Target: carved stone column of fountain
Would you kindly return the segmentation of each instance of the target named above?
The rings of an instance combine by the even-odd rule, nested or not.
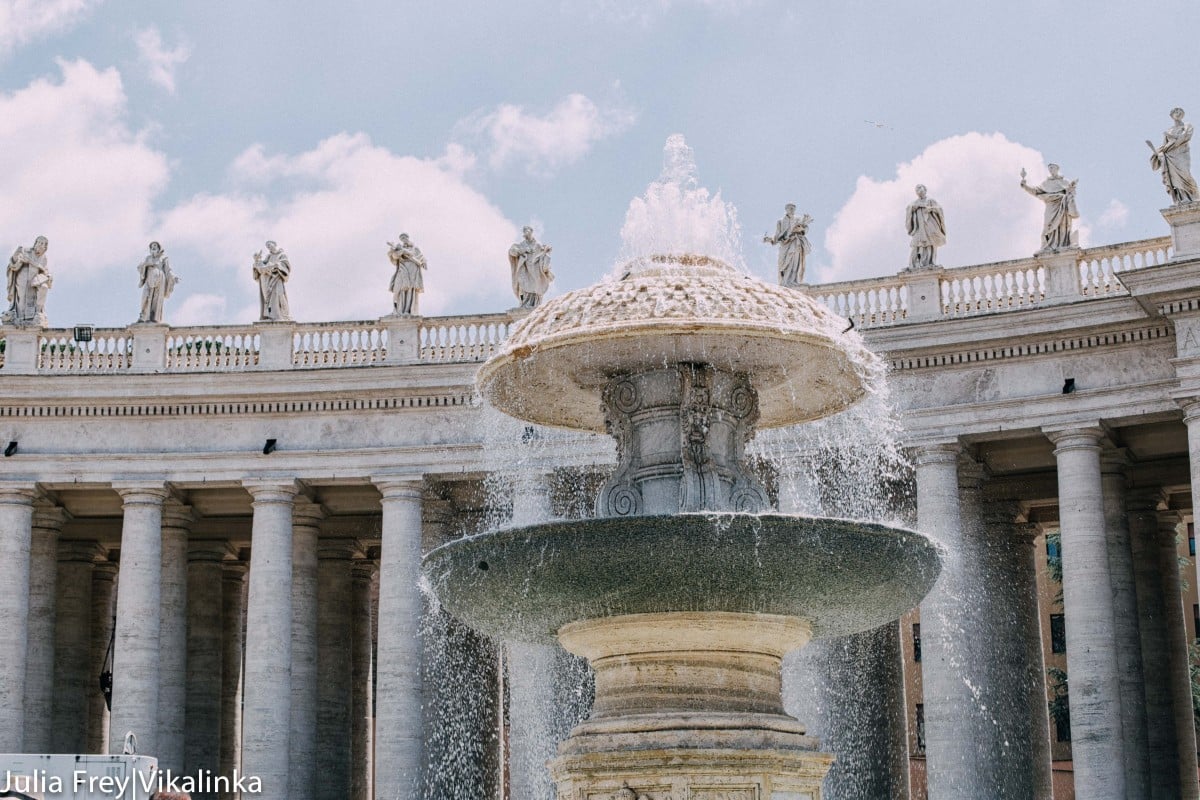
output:
[[[656,257],[632,266],[621,280],[566,294],[532,311],[477,377],[481,392],[499,409],[530,422],[606,432],[618,441],[618,466],[598,498],[596,519],[559,521],[489,532],[445,545],[426,556],[425,570],[440,601],[475,629],[502,638],[539,642],[553,641],[589,660],[597,675],[593,714],[574,729],[549,766],[562,800],[817,800],[832,758],[782,709],[781,658],[814,637],[867,631],[898,617],[922,599],[941,569],[937,548],[920,534],[873,524],[768,513],[768,494],[743,457],[756,425],[785,425],[833,414],[862,396],[867,352],[856,338],[843,335],[844,322],[802,293],[760,283],[706,257]]]

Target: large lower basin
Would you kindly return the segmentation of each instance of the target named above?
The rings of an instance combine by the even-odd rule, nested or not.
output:
[[[560,521],[496,531],[451,542],[427,554],[423,569],[441,603],[455,616],[477,630],[500,639],[553,643],[558,628],[573,621],[629,614],[704,611],[772,614],[799,617],[810,624],[814,638],[869,630],[896,619],[920,602],[933,585],[942,565],[938,547],[920,533],[882,525],[827,518],[766,514],[705,513]]]

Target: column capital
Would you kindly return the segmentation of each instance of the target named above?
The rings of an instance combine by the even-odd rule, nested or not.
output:
[[[45,497],[39,497],[34,500],[33,528],[46,530],[54,534],[60,533],[63,525],[72,517],[66,510]]]
[[[384,500],[413,499],[418,500],[422,498],[424,491],[424,479],[412,476],[376,476],[371,479],[373,483],[381,493]]]
[[[224,562],[226,558],[237,555],[235,550],[226,539],[190,539],[188,543],[188,562]]]
[[[919,467],[934,464],[952,464],[957,465],[959,456],[963,449],[959,441],[914,445],[908,449],[915,466]]]
[[[1101,474],[1118,474],[1124,476],[1126,468],[1132,464],[1128,449],[1111,446],[1104,446],[1101,451]]]
[[[263,479],[255,478],[242,480],[242,484],[252,497],[254,505],[265,504],[283,504],[292,505],[301,488],[295,479]]]
[[[1183,514],[1175,510],[1162,510],[1157,512],[1157,516],[1160,532],[1165,533],[1169,531],[1174,536],[1179,526],[1183,521]]]
[[[179,528],[189,530],[195,518],[195,514],[193,508],[173,498],[169,498],[164,504],[162,527]]]
[[[378,568],[378,564],[375,560],[367,558],[356,558],[352,560],[351,571],[352,580],[356,582],[365,582],[370,583],[374,578]]]
[[[297,499],[293,507],[293,526],[318,527],[328,514],[322,505],[305,499]]]
[[[1097,424],[1051,429],[1045,428],[1041,430],[1055,446],[1054,454],[1076,450],[1087,449],[1100,451],[1102,442],[1107,434],[1103,427]]]
[[[6,481],[0,481],[0,505],[25,505],[32,506],[36,496],[36,484],[32,482]]]
[[[1161,487],[1141,487],[1128,490],[1126,494],[1126,508],[1129,513],[1156,513],[1160,507],[1166,502],[1167,496]]]
[[[85,563],[94,563],[105,554],[103,548],[95,540],[68,540],[59,542],[57,557],[58,562]]]
[[[985,521],[990,523],[1010,525],[1015,527],[1026,524],[1017,520],[1023,513],[1023,509],[1018,500],[990,500],[982,503],[981,508]]]
[[[349,537],[318,538],[317,555],[318,560],[350,560],[362,555],[363,549],[358,539]]]
[[[1200,421],[1200,397],[1192,397],[1188,398],[1177,398],[1176,402],[1180,405],[1184,413],[1184,422],[1190,426],[1194,422]]]
[[[959,489],[979,489],[991,474],[986,464],[962,452],[959,456],[957,464]]]
[[[121,497],[125,508],[134,505],[146,505],[163,506],[170,493],[165,481],[145,481],[141,482],[114,482],[110,485]]]
[[[222,561],[222,580],[233,583],[242,584],[248,571],[248,566],[245,561],[235,560],[235,561]]]
[[[110,560],[100,560],[95,562],[93,572],[93,580],[102,580],[113,581],[118,573],[118,563]],[[103,548],[100,548],[101,552],[97,555],[104,557]]]

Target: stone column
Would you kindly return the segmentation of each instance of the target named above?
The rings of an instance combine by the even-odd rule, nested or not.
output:
[[[323,753],[318,760],[317,739],[318,658],[317,647],[318,604],[318,565],[317,546],[320,523],[325,514],[318,504],[300,501],[296,503],[293,512],[292,549],[291,690],[289,753],[290,770],[287,797],[291,800],[313,800],[320,766],[322,784],[330,763]]]
[[[500,679],[508,681],[508,766],[509,792],[512,797],[530,800],[553,800],[557,797],[555,785],[546,767],[547,762],[557,754],[556,719],[563,710],[563,701],[556,695],[557,647],[506,641],[503,645],[508,671]],[[511,526],[528,525],[548,520],[552,517],[549,475],[521,473],[515,478]]]
[[[1180,796],[1183,800],[1195,800],[1200,797],[1200,788],[1198,784],[1197,745],[1193,708],[1189,649],[1190,639],[1183,602],[1176,536],[1181,517],[1175,512],[1159,512],[1158,517],[1158,534],[1157,539],[1169,652],[1169,666],[1174,726],[1177,741]]]
[[[421,697],[421,657],[420,620],[422,601],[417,584],[421,557],[421,516],[422,482],[410,480],[377,479],[375,483],[382,494],[382,541],[380,561],[379,618],[387,622],[379,626],[376,687],[375,797],[391,800],[411,800],[417,797],[423,743]]]
[[[24,709],[29,603],[30,567],[34,486],[5,483],[0,486],[0,585],[7,587],[0,595],[0,619],[5,621],[5,647],[0,648],[0,753],[20,753],[23,747]]]
[[[374,651],[372,617],[372,591],[376,570],[376,563],[367,559],[355,559],[352,568],[352,626],[351,767],[351,785],[350,800],[370,800],[372,793],[372,735],[373,727],[372,664]]]
[[[1200,518],[1200,399],[1193,399],[1183,403],[1184,419],[1187,428],[1188,440],[1190,475],[1190,484],[1192,501],[1193,515]],[[1196,574],[1190,577],[1200,587],[1200,556],[1196,560]]]
[[[1063,585],[1075,790],[1076,796],[1093,800],[1124,799],[1127,793],[1124,744],[1122,733],[1120,684],[1117,657],[1112,576],[1110,571],[1100,460],[1102,429],[1094,426],[1046,433],[1056,446],[1063,562]]]
[[[113,667],[114,681],[109,743],[110,752],[121,754],[126,733],[133,732],[137,738],[138,753],[158,753],[158,707],[160,655],[159,651],[162,554],[162,521],[163,505],[168,493],[164,484],[155,484],[115,486],[123,500],[124,514],[121,543],[114,660]]]
[[[978,703],[971,688],[980,686],[986,676],[975,674],[968,623],[964,618],[974,606],[973,594],[978,584],[972,568],[979,563],[977,531],[966,530],[960,500],[959,461],[961,450],[956,442],[916,448],[914,455],[917,490],[918,529],[940,543],[945,549],[942,572],[933,589],[921,604],[923,686],[925,695],[927,781],[929,800],[951,800],[988,796],[995,785],[988,763],[990,753],[986,753],[978,731]]]
[[[832,797],[848,800],[879,798],[886,800],[906,800],[909,795],[909,767],[904,715],[903,682],[898,623],[890,623],[875,630],[849,636],[818,640],[784,658],[783,665],[783,695],[786,711],[801,721],[811,735],[818,736],[823,751],[833,753],[836,759],[825,779],[824,790]],[[821,514],[819,488],[812,477],[814,466],[808,459],[795,458],[785,462],[779,478],[779,512],[790,514]]]
[[[92,629],[93,613],[93,574],[95,561],[101,550],[95,541],[71,541],[60,543],[58,557],[57,619],[54,634],[55,663],[50,670],[54,684],[51,719],[52,735],[44,747],[37,748],[36,752],[78,753],[87,752],[88,736],[89,691],[98,681],[99,670],[91,672],[93,645]]]
[[[1138,607],[1128,523],[1126,517],[1125,500],[1127,459],[1120,450],[1107,450],[1102,453],[1101,474],[1108,553],[1113,592],[1114,626],[1116,637],[1122,725],[1126,766],[1126,788],[1128,800],[1147,800],[1150,796],[1150,777],[1146,706]]]
[[[90,665],[88,679],[88,707],[87,736],[85,752],[99,754],[108,753],[109,725],[109,710],[99,683],[100,674],[104,671],[113,634],[115,603],[115,582],[119,568],[115,562],[104,560],[93,566],[91,585],[91,608]]]
[[[42,753],[53,751],[53,729],[56,628],[56,595],[59,536],[67,514],[45,498],[35,501],[32,525],[29,600],[29,629],[27,646],[25,700],[25,732],[24,747],[27,752]],[[70,590],[76,598],[83,589],[73,586]]]
[[[353,589],[350,560],[361,551],[354,539],[322,539],[318,546],[318,617],[315,629],[317,640],[317,674],[318,692],[316,712],[316,729],[322,767],[320,780],[315,793],[316,800],[345,800],[351,792],[354,643],[353,638]]]
[[[1180,794],[1179,755],[1172,695],[1170,664],[1170,650],[1163,579],[1159,563],[1157,508],[1161,499],[1161,492],[1151,490],[1131,493],[1127,496],[1128,523],[1135,578],[1141,647],[1144,671],[1145,704],[1151,797],[1155,799],[1178,798]]]
[[[218,775],[220,767],[220,752],[223,668],[222,657],[222,610],[223,560],[231,554],[229,544],[223,540],[193,540],[188,543],[187,567],[186,708],[186,727],[184,743],[184,762],[186,775],[195,775],[202,769]],[[196,800],[213,800],[212,795],[203,795]]]
[[[262,783],[262,797],[271,800],[283,800],[288,797],[291,682],[292,605],[292,527],[293,505],[297,487],[294,482],[245,482],[253,498],[253,514],[248,597],[247,601],[241,757],[243,774],[259,777]]]
[[[162,529],[162,577],[159,645],[160,651],[160,680],[158,706],[159,738],[157,756],[160,769],[182,775],[184,766],[187,660],[187,632],[188,534],[193,518],[192,509],[171,499],[164,505]]]
[[[1014,502],[992,502],[985,505],[986,534],[981,552],[983,560],[977,591],[988,593],[973,599],[980,606],[981,625],[975,638],[977,659],[989,664],[989,677],[981,692],[979,713],[985,729],[994,728],[993,758],[1003,762],[1002,787],[997,785],[993,796],[1007,798],[1051,798],[1052,780],[1048,714],[1041,643],[1033,544],[1035,530],[1018,522],[1019,506]]]
[[[242,693],[244,673],[243,654],[243,628],[245,620],[246,564],[240,561],[222,563],[221,616],[221,639],[220,739],[219,760],[221,776],[231,777],[235,770],[241,772]],[[236,795],[231,793],[223,795],[222,800],[236,800]]]

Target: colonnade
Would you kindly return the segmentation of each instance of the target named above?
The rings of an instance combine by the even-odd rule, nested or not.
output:
[[[0,594],[0,616],[6,624],[6,645],[0,652],[0,752],[123,752],[126,731],[136,735],[138,752],[156,755],[160,768],[178,775],[256,776],[262,780],[262,798],[293,799],[411,797],[423,758],[420,616],[423,602],[416,582],[421,556],[422,482],[382,478],[379,610],[372,609],[376,562],[366,557],[360,540],[322,534],[323,508],[307,499],[296,481],[248,481],[243,484],[254,500],[248,565],[226,539],[191,536],[195,515],[164,482],[113,485],[123,501],[120,546],[109,551],[94,540],[59,540],[68,515],[33,484],[0,485],[0,578],[11,588]],[[99,689],[98,677],[111,658],[111,714]],[[387,621],[378,627],[378,654],[372,651],[376,613]]]
[[[1127,457],[1108,442],[1106,429],[1097,424],[1044,431],[1053,444],[1057,473],[1072,752],[1076,797],[1093,799],[1192,798],[1199,796],[1189,665],[1176,542],[1179,513],[1166,509],[1160,488],[1130,485]],[[929,800],[969,797],[1051,798],[1049,731],[1031,531],[1017,505],[990,492],[987,470],[956,440],[915,447],[918,527],[947,548],[942,574],[921,608],[927,778]],[[1200,484],[1200,426],[1190,420],[1193,493]]]

